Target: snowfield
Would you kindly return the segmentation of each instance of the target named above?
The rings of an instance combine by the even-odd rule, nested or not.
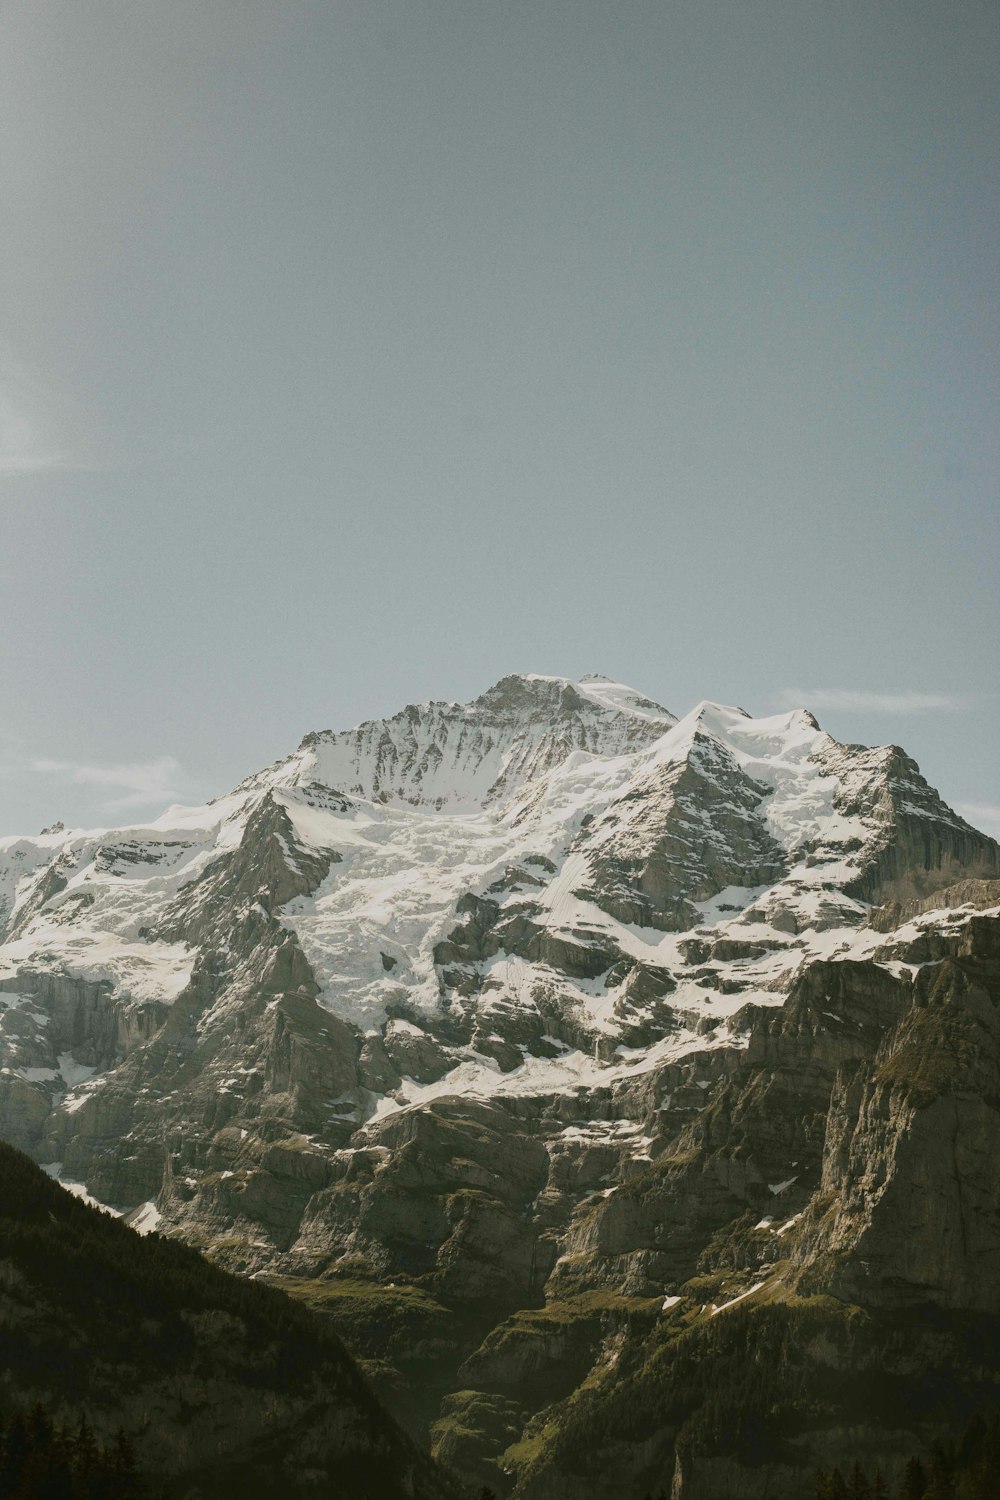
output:
[[[631,1075],[715,1046],[738,1044],[737,1014],[749,1003],[781,1006],[797,969],[815,958],[877,959],[887,939],[868,925],[858,882],[905,817],[978,838],[892,750],[838,745],[804,709],[762,718],[706,701],[680,719],[625,685],[594,676],[579,681],[528,674],[504,679],[471,704],[430,703],[344,732],[310,734],[292,754],[203,807],[172,807],[148,824],[0,839],[0,989],[31,994],[45,976],[100,986],[125,1007],[172,1006],[188,990],[207,939],[177,915],[187,897],[220,881],[234,859],[250,865],[236,905],[217,911],[214,963],[237,962],[236,934],[247,919],[276,920],[296,941],[314,977],[320,1005],[364,1036],[384,1037],[388,1026],[434,1031],[454,985],[502,1029],[555,997],[573,1022],[575,1041],[551,1037],[542,1056],[517,1041],[523,1061],[499,1060],[474,1042],[454,1045],[443,1077],[421,1083],[404,1073],[401,1086],[357,1104],[372,1119],[439,1095],[552,1092]],[[19,1066],[21,1079],[53,1091],[96,1087],[94,1066],[46,1061]],[[276,905],[270,890],[251,891],[254,859],[279,861],[298,891]],[[247,849],[248,830],[267,807],[283,822],[267,852]],[[644,974],[660,985],[656,1002],[629,998]],[[633,1040],[644,1006],[657,1025],[644,1043]],[[439,955],[467,935],[468,955],[446,965]],[[913,917],[902,934],[912,941],[939,911]],[[497,936],[486,941],[475,924],[489,919]],[[87,1095],[70,1092],[63,1108],[78,1109]],[[314,882],[307,873],[318,860],[327,873]],[[657,920],[632,920],[647,903]]]

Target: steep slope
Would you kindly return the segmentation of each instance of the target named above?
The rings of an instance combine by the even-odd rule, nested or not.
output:
[[[0,883],[9,911],[0,957],[0,1133],[103,1201],[203,1247],[232,1268],[277,1279],[333,1318],[405,1420],[480,1483],[540,1496],[564,1481],[543,1415],[573,1434],[576,1392],[599,1391],[625,1349],[642,1385],[647,1335],[659,1338],[664,1311],[688,1319],[691,1278],[708,1277],[715,1300],[809,1243],[809,1267],[827,1266],[821,1295],[867,1308],[862,1282],[882,1260],[929,1291],[898,1306],[980,1312],[993,1269],[988,1112],[942,1105],[953,1154],[934,1156],[889,1089],[859,1084],[858,1071],[894,1055],[941,1053],[922,998],[945,960],[995,970],[989,935],[1000,917],[1000,848],[948,809],[899,748],[839,745],[804,711],[759,719],[706,703],[679,719],[619,683],[509,677],[469,705],[427,704],[347,733],[309,735],[297,751],[205,808],[170,810],[148,827],[0,842]],[[943,1187],[936,1229],[902,1261],[890,1185],[933,1156],[933,1173],[972,1161],[960,1211]],[[628,1482],[651,1485],[677,1456],[680,1428],[663,1428]],[[930,1275],[955,1213],[978,1266]],[[989,1027],[961,1021],[962,1046],[989,1074]],[[575,1495],[605,1495],[599,1464],[565,1479]],[[915,1204],[932,1192],[930,1178],[904,1190]],[[787,1277],[771,1301],[800,1297]]]
[[[710,1106],[667,1144],[655,1167],[607,1200],[620,1207],[612,1240],[590,1232],[572,1269],[572,1297],[551,1300],[531,1328],[522,1313],[494,1331],[468,1367],[484,1400],[509,1399],[517,1360],[533,1352],[535,1381],[550,1388],[502,1458],[524,1500],[614,1496],[664,1485],[677,1500],[793,1499],[808,1492],[811,1472],[859,1456],[896,1486],[908,1455],[997,1401],[1000,1364],[1000,919],[971,916],[938,927],[938,959],[895,980],[875,965],[831,965],[802,979],[789,1003],[713,1090]],[[600,1278],[650,1293],[635,1275],[657,1273],[667,1298],[599,1306],[578,1291]],[[693,1202],[704,1211],[711,1198],[683,1184],[707,1174],[722,1180],[731,1206],[714,1211],[722,1230],[669,1222]],[[586,1347],[569,1389],[557,1389],[566,1361],[552,1358],[543,1337],[561,1324]]]
[[[0,1146],[0,1379],[5,1413],[29,1410],[39,1402],[58,1424],[75,1428],[83,1416],[99,1440],[109,1444],[119,1426],[133,1441],[139,1470],[157,1495],[269,1497],[278,1492],[293,1495],[364,1494],[446,1500],[459,1494],[457,1487],[409,1443],[385,1414],[332,1332],[275,1291],[226,1275],[178,1243],[139,1235],[55,1185],[33,1163],[7,1146]]]

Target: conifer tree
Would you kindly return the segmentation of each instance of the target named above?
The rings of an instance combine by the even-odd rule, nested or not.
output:
[[[898,1500],[923,1500],[927,1484],[926,1475],[922,1465],[916,1457],[911,1457],[905,1467],[899,1490]]]
[[[953,1462],[951,1454],[938,1439],[933,1445],[928,1466],[927,1483],[923,1500],[955,1500],[955,1488],[953,1476]]]
[[[95,1438],[85,1416],[81,1416],[75,1435],[70,1446],[71,1459],[78,1488],[86,1490],[102,1467]]]
[[[975,1478],[980,1491],[974,1494],[974,1500],[986,1500],[1000,1494],[1000,1416],[994,1416],[987,1425],[975,1474]]]
[[[960,1469],[969,1469],[973,1468],[984,1447],[988,1431],[987,1424],[982,1414],[978,1412],[971,1418],[959,1443],[956,1454],[956,1466]]]
[[[24,1467],[29,1449],[29,1439],[27,1425],[22,1415],[17,1413],[8,1425],[3,1446],[3,1462],[0,1474],[1,1493],[12,1491]]]

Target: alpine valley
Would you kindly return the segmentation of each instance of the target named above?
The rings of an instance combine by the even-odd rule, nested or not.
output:
[[[764,719],[705,702],[683,717],[608,679],[512,675],[469,704],[428,703],[346,732],[310,733],[293,753],[204,807],[173,807],[150,824],[95,831],[55,829],[0,841],[0,1137],[135,1226],[200,1248],[222,1269],[276,1285],[330,1321],[398,1422],[466,1484],[526,1500],[627,1500],[663,1490],[675,1500],[804,1500],[817,1470],[857,1458],[896,1485],[907,1457],[1000,1399],[1000,847],[949,809],[901,749],[836,743],[805,709]]]

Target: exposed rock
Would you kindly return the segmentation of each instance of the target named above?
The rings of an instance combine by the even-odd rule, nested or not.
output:
[[[383,1046],[386,1054],[399,1074],[410,1077],[423,1084],[435,1082],[446,1074],[453,1065],[453,1061],[444,1051],[440,1045],[411,1023],[401,1020],[390,1020],[386,1025]]]
[[[843,810],[871,820],[881,831],[864,852],[861,875],[845,887],[847,894],[875,903],[916,901],[968,879],[1000,881],[1000,853],[996,841],[979,832],[947,806],[920,774],[917,766],[898,746],[866,753],[879,759],[879,775],[863,781],[858,777],[840,793]]]
[[[924,913],[932,911],[948,911],[969,906],[980,909],[1000,906],[1000,880],[969,879],[935,890],[932,894],[904,902],[894,900],[872,910],[868,918],[869,925],[879,932],[890,933]]]
[[[1000,974],[993,974],[992,994],[958,963],[948,960],[921,975],[912,1007],[874,1062],[839,1078],[831,1100],[820,1194],[798,1251],[810,1285],[824,1285],[846,1299],[873,1306],[904,1307],[929,1303],[942,1307],[1000,1313]]]
[[[769,791],[742,771],[726,748],[708,734],[696,732],[685,759],[654,768],[605,813],[586,835],[592,899],[604,910],[622,921],[674,931],[696,925],[700,916],[694,904],[713,896],[729,885],[758,885],[774,883],[785,872],[784,852],[754,813]]]

